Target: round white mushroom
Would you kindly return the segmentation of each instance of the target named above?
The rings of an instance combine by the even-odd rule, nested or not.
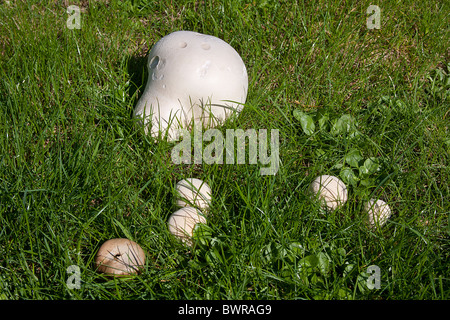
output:
[[[141,118],[146,129],[150,123],[152,137],[157,137],[160,131],[164,135],[167,129],[169,142],[177,139],[181,128],[189,129],[195,124],[213,127],[227,118],[233,113],[241,111],[246,100],[248,88],[248,76],[244,62],[234,48],[224,41],[214,36],[188,31],[177,31],[163,37],[152,48],[148,57],[148,66],[149,76],[145,89],[134,110],[134,115]]]
[[[97,253],[95,259],[95,263],[97,267],[97,271],[110,275],[119,276],[124,276],[139,273],[145,262],[145,253],[141,247],[136,242],[123,238],[117,238],[108,240],[102,244]]]
[[[338,178],[334,176],[328,175],[322,175],[315,178],[312,182],[309,187],[309,191],[313,196],[318,198],[322,203],[322,207],[326,208],[330,210],[334,210],[345,203],[348,197],[347,189],[344,183]]]
[[[188,245],[192,245],[192,239],[195,228],[197,224],[201,223],[206,224],[206,219],[204,215],[199,210],[192,207],[184,207],[174,212],[169,218],[168,221],[168,227],[171,234],[178,238],[184,243]]]
[[[176,205],[179,207],[186,207],[188,206],[195,207],[201,210],[208,210],[211,200],[211,194],[212,194],[210,186],[205,182],[199,179],[195,178],[188,178],[180,181],[176,184]]]
[[[387,221],[391,215],[391,210],[388,204],[382,200],[371,199],[364,204],[364,211],[366,214],[366,221],[370,227],[380,227],[384,225]]]

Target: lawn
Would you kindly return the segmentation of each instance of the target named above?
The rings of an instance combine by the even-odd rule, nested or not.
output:
[[[450,299],[450,222],[450,60],[449,33],[450,9],[447,1],[211,1],[11,1],[0,2],[0,299],[356,299],[361,300]],[[170,154],[176,143],[150,138],[131,116],[148,78],[147,55],[152,46],[165,35],[178,30],[191,30],[219,37],[235,48],[246,64],[250,83],[244,111],[218,128],[223,132],[227,129],[256,129],[279,130],[279,168],[275,175],[260,175],[261,164],[174,164]],[[201,178],[211,186],[213,194],[207,225],[198,227],[192,247],[186,246],[168,232],[167,219],[175,211],[174,188],[177,181],[189,177]],[[140,244],[148,257],[143,270],[138,276],[112,279],[95,271],[94,257],[101,244],[110,238],[127,238]],[[319,203],[306,192],[311,181],[321,173],[341,177],[349,191],[348,201],[336,211],[324,212]],[[365,223],[363,204],[370,198],[384,199],[393,211],[386,225],[372,230]],[[368,5],[380,6],[380,28],[367,28]],[[80,29],[67,27],[69,4],[80,7]],[[79,287],[70,286],[73,274],[79,278]],[[379,287],[368,286],[377,274]],[[372,265],[380,272],[371,274]]]

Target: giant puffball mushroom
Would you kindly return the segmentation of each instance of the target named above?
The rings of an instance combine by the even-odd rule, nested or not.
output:
[[[195,207],[201,210],[208,210],[211,200],[211,194],[212,194],[210,186],[205,182],[199,179],[195,178],[188,178],[180,181],[176,184],[176,205],[179,207],[186,207],[188,206]]]
[[[169,232],[179,239],[184,243],[188,245],[192,245],[192,239],[195,228],[197,224],[201,223],[206,224],[206,218],[199,210],[192,207],[184,207],[174,212],[169,218],[168,223]]]
[[[167,129],[169,142],[178,139],[180,128],[189,129],[195,124],[212,127],[220,123],[233,113],[241,111],[246,100],[248,87],[248,76],[244,62],[234,48],[224,41],[214,36],[188,31],[177,31],[163,37],[155,44],[149,53],[148,60],[148,68],[149,76],[145,89],[134,110],[134,116],[140,118],[140,122],[148,133],[148,125],[151,124],[151,135],[156,138],[160,132],[164,135]]]
[[[125,276],[139,273],[145,262],[145,253],[141,247],[136,242],[123,238],[117,238],[108,240],[102,244],[97,253],[95,259],[95,263],[97,267],[97,271],[110,275],[117,276]]]
[[[371,199],[364,204],[364,211],[367,215],[366,220],[370,227],[375,227],[375,228],[383,226],[387,221],[391,215],[391,210],[388,204],[383,201],[384,200],[379,200]]]
[[[334,176],[328,175],[322,175],[315,178],[312,182],[309,187],[309,192],[314,196],[319,198],[322,203],[322,207],[326,207],[330,210],[334,210],[345,203],[347,200],[348,195],[346,186],[340,179]]]

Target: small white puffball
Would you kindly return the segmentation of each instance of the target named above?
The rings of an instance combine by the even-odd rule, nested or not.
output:
[[[169,218],[168,221],[168,227],[171,234],[180,239],[184,243],[188,245],[192,245],[192,239],[194,230],[197,224],[200,223],[206,224],[206,219],[204,215],[198,210],[192,207],[184,207],[174,212]]]
[[[205,182],[199,179],[193,178],[188,178],[180,181],[176,184],[176,205],[179,207],[195,207],[201,210],[208,210],[211,200],[211,194],[212,194],[210,186]]]
[[[123,238],[117,238],[108,240],[102,244],[97,253],[95,259],[95,263],[97,267],[97,271],[110,275],[117,276],[125,276],[138,273],[145,263],[145,253],[141,247],[136,242]]]
[[[370,227],[379,227],[383,226],[391,215],[391,210],[388,204],[382,200],[378,200],[372,199],[364,204],[364,211],[367,215],[366,220]]]
[[[328,175],[322,175],[315,178],[310,185],[308,190],[313,196],[318,197],[329,210],[334,210],[345,203],[348,197],[347,189],[344,183],[338,178],[334,176]]]

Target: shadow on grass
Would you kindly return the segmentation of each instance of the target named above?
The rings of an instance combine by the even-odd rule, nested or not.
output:
[[[147,60],[147,54],[144,56],[130,56],[127,60],[127,70],[129,75],[131,76],[130,81],[130,85],[128,89],[129,97],[133,97],[137,93],[135,101],[133,105],[133,111],[139,99],[143,94],[148,77],[148,71],[146,66]]]

